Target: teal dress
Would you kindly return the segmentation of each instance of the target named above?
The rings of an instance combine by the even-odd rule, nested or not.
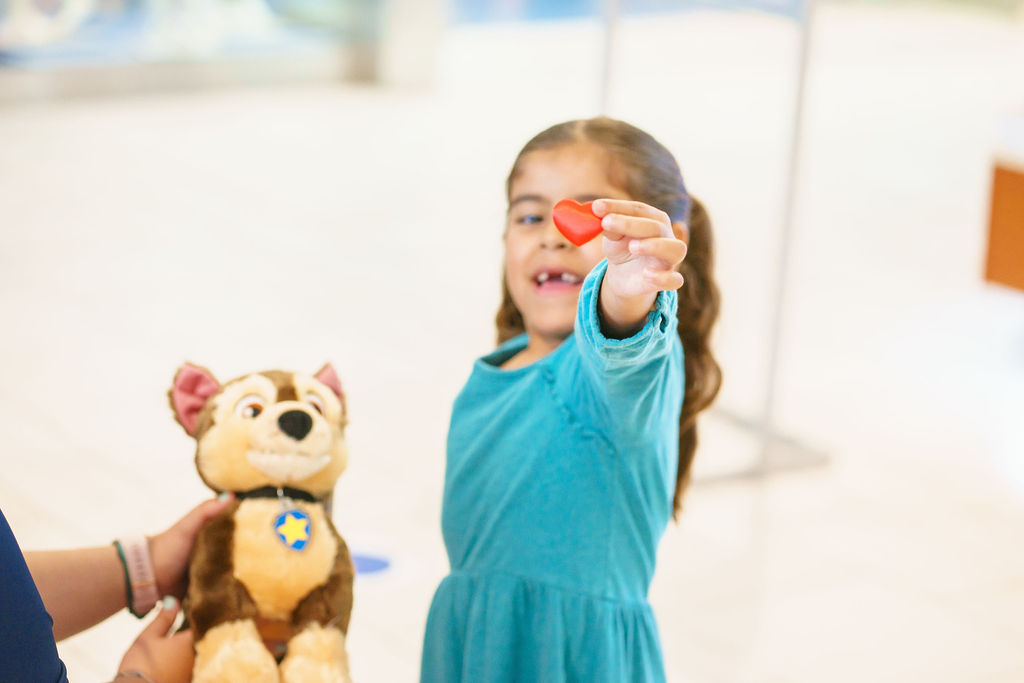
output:
[[[603,262],[584,280],[573,334],[548,356],[526,367],[505,371],[499,366],[526,346],[526,335],[514,338],[475,363],[471,376],[455,401],[449,434],[441,526],[452,570],[436,590],[427,621],[421,667],[422,683],[562,682],[613,683],[665,681],[656,622],[646,596],[655,566],[656,548],[671,516],[677,466],[678,422],[683,393],[683,351],[676,332],[676,292],[661,292],[643,329],[630,339],[612,340],[601,335],[597,314],[598,294],[607,263]]]

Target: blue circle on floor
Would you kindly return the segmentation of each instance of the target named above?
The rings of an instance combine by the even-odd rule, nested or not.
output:
[[[390,562],[386,558],[368,555],[353,554],[352,557],[355,567],[356,573],[361,574],[369,574],[384,571],[390,567]]]

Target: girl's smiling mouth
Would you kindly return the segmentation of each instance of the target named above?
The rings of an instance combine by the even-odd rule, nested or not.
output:
[[[545,268],[538,271],[532,278],[536,291],[543,293],[553,293],[579,289],[583,281],[583,277],[570,271],[554,268]]]

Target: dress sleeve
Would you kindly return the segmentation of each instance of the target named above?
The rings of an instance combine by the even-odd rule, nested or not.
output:
[[[608,261],[602,261],[585,279],[579,299],[573,339],[578,355],[579,367],[558,380],[563,394],[571,394],[577,410],[587,414],[585,419],[599,425],[620,427],[618,436],[640,435],[649,432],[653,422],[677,424],[682,402],[684,380],[683,351],[676,329],[677,294],[674,290],[659,293],[642,329],[627,339],[610,339],[603,334],[600,327],[599,306],[600,291]]]
[[[659,293],[642,329],[631,337],[624,339],[608,339],[601,331],[599,310],[601,285],[607,269],[607,260],[602,260],[586,278],[580,294],[575,325],[577,343],[584,361],[595,372],[614,382],[622,377],[650,370],[652,365],[660,365],[673,350],[673,342],[678,340],[676,328],[677,295],[675,291],[663,291]]]
[[[53,622],[46,610],[26,564],[22,553],[3,513],[0,511],[0,681],[52,681],[56,683],[67,683],[67,673],[63,662],[59,659],[52,630]]]

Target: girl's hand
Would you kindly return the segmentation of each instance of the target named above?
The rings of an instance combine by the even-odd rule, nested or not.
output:
[[[594,214],[600,218],[604,229],[603,251],[608,261],[608,267],[604,282],[610,293],[622,299],[643,298],[648,308],[659,291],[678,289],[683,283],[682,275],[675,269],[686,255],[687,245],[681,238],[685,233],[685,228],[680,224],[673,225],[667,213],[641,202],[627,200],[599,199],[592,204]]]
[[[163,532],[150,538],[149,546],[158,588],[160,595],[172,595],[180,600],[183,596],[187,581],[187,567],[190,554],[199,530],[207,521],[228,510],[234,502],[234,496],[229,494],[213,500],[209,500],[195,507],[175,524]]]
[[[171,683],[191,681],[193,662],[193,636],[190,629],[176,633],[169,633],[179,610],[179,604],[166,598],[155,618],[140,634],[125,654],[115,679],[117,683],[133,681],[152,681],[160,683]]]

